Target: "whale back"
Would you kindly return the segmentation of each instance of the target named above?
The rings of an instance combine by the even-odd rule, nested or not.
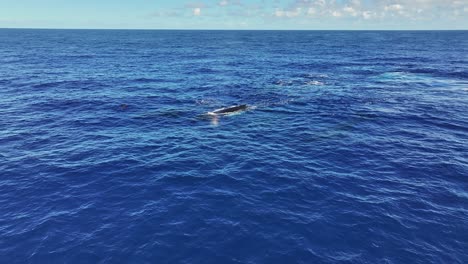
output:
[[[245,110],[249,107],[245,104],[241,105],[237,105],[228,107],[215,110],[211,113],[218,114],[226,114]]]

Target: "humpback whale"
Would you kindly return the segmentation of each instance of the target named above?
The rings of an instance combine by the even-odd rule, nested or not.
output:
[[[242,111],[246,111],[248,109],[248,105],[244,104],[240,105],[236,105],[218,109],[215,110],[207,113],[209,115],[227,115],[240,112]]]

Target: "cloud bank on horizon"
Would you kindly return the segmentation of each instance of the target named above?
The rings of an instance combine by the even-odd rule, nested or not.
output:
[[[24,0],[20,3],[6,4],[4,0],[0,0],[0,27],[44,27],[119,28],[181,28],[194,29],[198,28],[229,29],[233,28],[248,29],[468,29],[468,0],[270,0],[204,0],[186,1],[182,0],[164,1],[136,0],[132,1],[102,0],[97,3],[89,0],[84,0],[77,3],[64,0],[43,0],[40,5],[31,0]]]

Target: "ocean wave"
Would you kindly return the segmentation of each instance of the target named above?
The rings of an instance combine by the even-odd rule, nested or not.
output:
[[[467,243],[466,147],[468,127],[465,66],[463,59],[466,42],[464,32],[431,32],[370,32],[120,31],[14,30],[15,34],[3,34],[0,53],[9,55],[0,68],[0,208],[0,261],[6,263],[80,262],[93,263],[133,262],[204,263],[334,263],[341,262],[386,263],[465,263]],[[235,104],[247,104],[251,108],[242,115],[221,117],[215,122],[204,115],[208,111]],[[74,54],[77,47],[87,47],[84,53]],[[439,41],[456,37],[459,41]]]

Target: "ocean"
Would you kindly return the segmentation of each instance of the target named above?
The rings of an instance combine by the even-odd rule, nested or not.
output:
[[[468,31],[219,31],[57,30],[1,29],[0,34],[0,263],[389,263],[468,263]],[[223,107],[247,103],[247,111],[225,116],[211,116],[206,113]]]

